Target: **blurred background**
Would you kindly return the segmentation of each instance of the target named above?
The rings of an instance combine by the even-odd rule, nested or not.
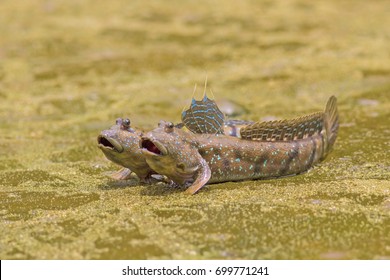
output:
[[[367,258],[372,259],[390,258],[390,126],[390,1],[331,0],[323,1],[288,0],[258,1],[120,1],[2,0],[0,7],[0,258],[65,259],[199,258],[334,259]],[[294,117],[323,109],[330,94],[338,98],[341,123],[340,132],[334,151],[327,160],[304,175],[276,180],[254,181],[210,185],[197,195],[189,197],[164,185],[141,186],[136,179],[117,183],[105,176],[105,172],[114,171],[119,168],[106,160],[96,145],[96,138],[100,131],[112,125],[117,117],[129,117],[136,128],[152,129],[160,119],[180,122],[180,112],[191,100],[194,85],[199,84],[195,98],[201,98],[206,77],[217,101],[236,118],[258,120]]]

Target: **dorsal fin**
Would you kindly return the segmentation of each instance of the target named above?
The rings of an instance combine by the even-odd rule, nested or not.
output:
[[[307,138],[319,133],[323,130],[324,122],[324,112],[318,112],[312,114],[293,119],[286,120],[282,120],[263,122],[258,122],[244,127],[240,129],[241,138],[243,139],[261,141],[288,141]]]
[[[184,124],[191,132],[199,134],[224,134],[224,123],[225,119],[224,115],[218,107],[215,101],[209,98],[206,93],[206,83],[205,86],[205,91],[202,100],[197,101],[193,97],[189,109],[183,111],[181,117]]]

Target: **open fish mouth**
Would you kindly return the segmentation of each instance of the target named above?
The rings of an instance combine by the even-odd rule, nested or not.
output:
[[[115,151],[119,153],[122,153],[124,149],[120,143],[114,139],[103,135],[99,135],[97,139],[98,143],[98,147],[102,149],[110,150]]]
[[[159,142],[155,140],[153,142],[150,138],[146,137],[142,137],[140,141],[140,148],[141,148],[143,153],[153,155],[159,155],[157,156],[166,155],[167,153],[167,151],[165,147]]]

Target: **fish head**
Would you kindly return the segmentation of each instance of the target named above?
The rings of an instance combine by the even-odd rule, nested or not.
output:
[[[132,170],[137,168],[139,166],[146,165],[145,159],[143,157],[141,151],[139,147],[139,142],[143,133],[137,129],[131,128],[129,119],[122,119],[120,118],[116,120],[116,124],[110,128],[101,132],[97,138],[97,145],[102,151],[109,160],[114,162],[124,167],[129,168]]]
[[[159,126],[155,129],[142,136],[139,145],[146,160],[149,166],[158,173],[166,176],[177,184],[184,184],[193,181],[194,177],[198,170],[200,161],[202,159],[196,148],[188,141],[189,137],[188,133],[176,127],[170,122],[160,121]]]

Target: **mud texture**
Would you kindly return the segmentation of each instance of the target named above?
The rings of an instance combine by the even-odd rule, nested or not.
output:
[[[315,1],[292,0],[254,1],[92,1],[2,0],[0,7],[0,259],[390,259],[390,22],[388,1],[333,0]],[[231,114],[236,118],[256,120],[293,117],[323,109],[329,96],[333,94],[338,97],[341,126],[334,150],[324,162],[302,175],[280,179],[208,185],[194,197],[161,183],[150,186],[140,184],[136,178],[126,181],[112,181],[106,174],[119,168],[106,160],[96,145],[97,133],[113,124],[117,117],[129,117],[135,126],[150,129],[161,119],[179,122],[182,108],[190,102],[194,83],[198,84],[198,98],[206,75],[216,98],[235,108]]]

